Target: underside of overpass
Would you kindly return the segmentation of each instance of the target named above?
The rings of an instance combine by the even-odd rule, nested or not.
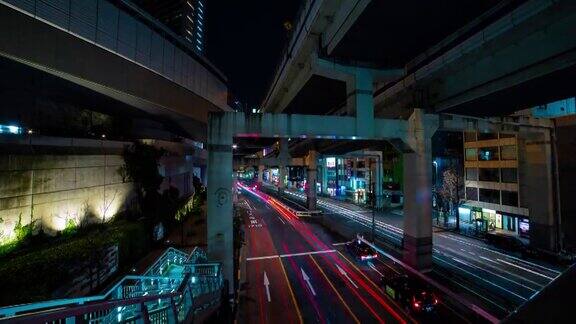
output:
[[[37,19],[32,15],[0,3],[0,20],[2,24],[0,36],[3,40],[0,45],[0,68],[7,73],[14,73],[14,81],[4,87],[3,97],[19,106],[29,106],[30,95],[38,95],[40,103],[46,100],[54,104],[84,107],[123,118],[148,117],[158,120],[175,129],[174,133],[202,141],[206,139],[206,124],[208,113],[228,109],[226,103],[226,94],[225,81],[218,71],[210,72],[199,63],[195,63],[198,74],[191,76],[199,80],[190,79],[189,85],[195,87],[193,91],[176,82],[176,77],[170,79],[135,61],[50,23]]]

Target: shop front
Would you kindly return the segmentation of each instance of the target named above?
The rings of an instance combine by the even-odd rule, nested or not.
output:
[[[484,233],[497,231],[504,234],[515,235],[526,238],[529,238],[529,218],[525,216],[515,214],[496,210],[466,205],[462,205],[458,210],[461,223],[472,224],[478,233]]]

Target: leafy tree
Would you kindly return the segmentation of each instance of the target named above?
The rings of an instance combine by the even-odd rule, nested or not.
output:
[[[136,142],[124,150],[124,158],[125,164],[119,171],[123,178],[133,181],[136,187],[139,202],[142,210],[152,214],[155,212],[162,199],[159,194],[158,191],[163,179],[159,172],[158,167],[160,159],[166,152],[162,149],[158,149],[152,146]]]
[[[442,186],[440,190],[440,196],[443,198],[444,202],[448,204],[449,208],[449,215],[453,215],[455,206],[457,208],[460,198],[459,191],[460,181],[460,177],[455,168],[449,168],[443,171],[443,177]],[[456,230],[459,230],[459,215],[456,215]]]

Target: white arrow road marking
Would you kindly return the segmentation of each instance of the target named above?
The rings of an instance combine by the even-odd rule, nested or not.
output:
[[[301,272],[304,280],[305,280],[311,291],[314,296],[316,296],[316,293],[310,281],[310,279],[303,269],[301,267]]]
[[[368,266],[373,270],[378,273],[382,278],[383,276],[383,274],[378,270],[376,268],[372,262],[368,261]]]
[[[269,287],[270,283],[266,273],[266,271],[264,271],[264,284],[266,291],[267,298],[268,302],[271,302],[271,299]]]
[[[356,288],[358,288],[358,287],[352,280],[346,272],[337,264],[335,264],[341,274],[349,280],[352,285]]]

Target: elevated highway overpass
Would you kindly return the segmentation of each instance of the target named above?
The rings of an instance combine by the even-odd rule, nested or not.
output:
[[[86,106],[109,113],[126,113],[132,116],[148,115],[177,125],[190,137],[199,140],[205,140],[206,126],[208,112],[228,111],[226,78],[188,43],[128,1],[89,0],[75,1],[28,1],[8,0],[0,2],[0,69],[6,73],[12,73],[19,84],[3,84],[4,91],[1,96],[12,105],[28,106],[30,102],[23,99],[46,89],[53,97],[72,98]]]

